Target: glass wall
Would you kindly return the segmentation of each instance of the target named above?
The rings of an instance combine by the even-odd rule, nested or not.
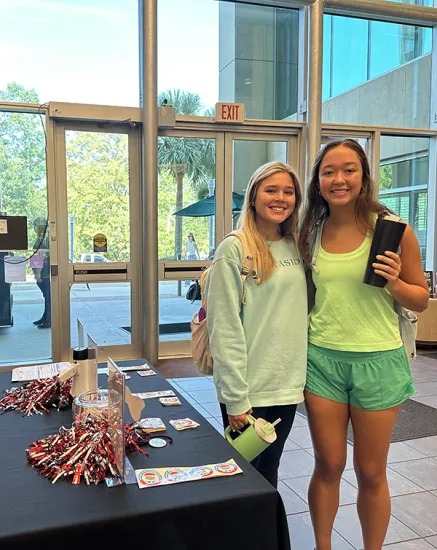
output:
[[[283,119],[297,114],[298,11],[294,10],[207,0],[158,0],[158,88],[161,100],[167,98],[181,115],[214,115],[215,102],[224,101],[245,103],[245,118],[270,119]]]
[[[47,191],[44,130],[41,118],[34,114],[0,112],[0,211],[9,216],[25,216],[27,220],[28,242],[25,250],[0,251],[0,366],[10,365],[19,361],[46,361],[51,359],[51,290],[49,240],[49,231],[47,217]],[[18,273],[9,273],[13,260],[20,262],[16,265]]]
[[[158,184],[158,229],[159,233],[158,256],[160,260],[190,260],[209,259],[214,248],[214,220],[216,211],[215,190],[215,139],[183,137],[160,136],[158,140],[158,161],[159,165]]]
[[[324,15],[323,73],[323,101],[322,118],[324,122],[349,123],[367,125],[429,128],[430,121],[431,67],[432,30],[427,28],[338,16]]]
[[[380,201],[402,218],[412,227],[418,239],[424,265],[426,256],[427,220],[427,200],[429,176],[429,138],[424,138],[381,136],[380,190]]]
[[[77,0],[70,2],[59,0],[20,0],[14,1],[0,0],[0,43],[2,54],[0,61],[0,90],[7,90],[7,101],[12,101],[38,104],[53,101],[128,106],[139,106],[139,77],[138,0]]]

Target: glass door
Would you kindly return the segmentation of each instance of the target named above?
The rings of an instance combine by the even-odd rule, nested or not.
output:
[[[138,229],[141,225],[140,221],[139,142],[138,130],[127,126],[74,123],[56,124],[56,150],[59,188],[58,205],[61,221],[58,226],[60,240],[63,245],[59,265],[61,284],[62,303],[66,310],[62,312],[63,324],[63,353],[68,355],[79,343],[78,326],[83,325],[85,335],[89,333],[99,347],[99,358],[104,359],[109,355],[115,359],[122,358],[139,357],[141,348],[140,309],[140,249],[141,235]]]
[[[218,235],[220,240],[223,234],[224,172],[223,145],[224,141],[223,134],[215,132],[169,130],[161,130],[158,140],[158,221],[159,241],[158,245],[159,263],[159,356],[190,355],[190,321],[199,305],[198,301],[192,302],[187,296],[190,287],[196,284],[202,271],[209,265],[216,246]]]
[[[164,130],[160,132],[158,148],[159,176],[158,184],[160,285],[159,296],[159,324],[160,342],[159,353],[161,357],[191,355],[191,340],[190,324],[193,314],[200,308],[200,301],[191,301],[187,293],[213,258],[216,248],[226,234],[236,226],[240,214],[246,186],[253,171],[262,164],[271,160],[290,162],[299,172],[298,135],[291,135],[288,128],[287,133],[279,134],[213,131]]]

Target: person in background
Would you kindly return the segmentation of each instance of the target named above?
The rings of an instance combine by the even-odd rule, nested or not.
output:
[[[200,255],[198,247],[193,233],[189,232],[187,236],[186,248],[185,249],[185,258],[188,260],[196,260],[200,258]]]
[[[364,284],[363,280],[377,216],[388,210],[375,200],[375,188],[365,152],[355,140],[332,140],[320,152],[316,159],[308,189],[306,210],[299,239],[300,250],[306,266],[312,268],[312,277],[315,287],[315,304],[310,316],[307,379],[305,401],[315,454],[315,468],[309,487],[308,501],[318,550],[331,550],[331,538],[334,521],[339,505],[339,487],[347,456],[347,428],[351,419],[354,435],[354,466],[358,482],[358,513],[362,529],[365,550],[381,550],[390,519],[390,500],[386,476],[387,457],[393,429],[401,403],[415,393],[407,354],[400,335],[398,316],[394,308],[395,300],[405,308],[420,312],[427,308],[429,296],[423,274],[419,244],[411,227],[407,226],[401,242],[401,254],[387,251],[373,264],[375,272],[388,280],[383,289]],[[315,264],[311,266],[312,252],[307,245],[315,231],[321,240]]]
[[[50,280],[50,261],[49,252],[48,229],[48,220],[42,217],[38,217],[34,222],[33,227],[36,234],[36,240],[34,244],[34,249],[39,251],[38,253],[43,256],[43,264],[42,268],[32,268],[36,281],[36,283],[43,295],[44,299],[44,311],[42,317],[38,320],[32,323],[40,329],[51,328],[51,303]]]
[[[240,430],[248,423],[247,414],[273,422],[280,417],[281,421],[276,427],[277,440],[251,462],[275,488],[278,483],[278,468],[284,445],[292,427],[298,402],[302,402],[306,375],[307,339],[307,299],[305,274],[297,245],[298,218],[302,197],[299,181],[291,167],[280,162],[271,162],[258,168],[250,179],[239,224],[239,228],[253,259],[252,266],[243,289],[242,272],[242,243],[238,237],[232,236],[225,238],[218,248],[206,284],[208,308],[207,321],[210,347],[214,362],[214,379],[225,428],[230,425],[233,431]]]

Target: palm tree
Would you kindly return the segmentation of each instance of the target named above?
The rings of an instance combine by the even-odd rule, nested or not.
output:
[[[177,184],[176,199],[176,211],[183,208],[183,186],[184,178],[188,178],[189,183],[198,191],[204,189],[208,179],[215,177],[215,141],[211,139],[168,137],[159,136],[158,141],[158,164],[161,171],[170,172],[175,179]],[[196,116],[202,116],[202,105],[199,95],[177,89],[161,92],[158,96],[158,105],[162,105],[165,101],[174,107],[177,114]],[[177,216],[175,222],[175,258],[180,259],[182,252],[182,218]]]

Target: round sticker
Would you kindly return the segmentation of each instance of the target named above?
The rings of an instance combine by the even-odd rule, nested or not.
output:
[[[170,469],[165,472],[165,478],[170,481],[183,481],[188,478],[188,474],[187,473],[181,470],[177,469]]]
[[[149,441],[149,445],[153,447],[158,448],[164,447],[168,444],[167,443],[164,439],[160,438],[154,438]]]
[[[194,468],[190,470],[190,475],[197,478],[203,478],[208,477],[213,474],[213,470],[211,468],[207,467],[194,467]]]
[[[140,472],[138,476],[138,479],[141,485],[150,486],[158,485],[160,484],[162,480],[162,476],[156,471],[150,470],[145,470],[141,472]]]
[[[215,470],[221,473],[225,474],[229,474],[233,473],[237,471],[238,467],[236,464],[228,463],[221,463],[223,464],[219,464],[215,465]]]

